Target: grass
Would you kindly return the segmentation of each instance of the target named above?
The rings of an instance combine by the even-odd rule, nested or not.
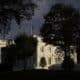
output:
[[[56,80],[57,79],[61,80],[65,79],[69,80],[67,79],[71,79],[72,80],[72,78],[76,78],[80,76],[80,72],[69,72],[61,71],[47,70],[25,70],[27,71],[22,71],[8,72],[1,72],[0,74],[0,78],[4,78],[3,79],[5,78],[9,80],[10,78],[10,80],[18,78],[18,80],[20,79],[24,80],[25,79],[31,80],[30,79],[36,80],[35,79],[39,80],[37,79],[44,79],[48,78],[51,79],[52,78]]]

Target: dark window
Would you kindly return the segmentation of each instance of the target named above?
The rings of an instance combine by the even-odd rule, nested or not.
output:
[[[44,52],[44,47],[41,47],[41,52]]]
[[[40,61],[40,65],[41,67],[45,67],[47,63],[46,64],[46,60],[45,57],[42,57]]]
[[[49,64],[51,64],[51,58],[49,58]]]

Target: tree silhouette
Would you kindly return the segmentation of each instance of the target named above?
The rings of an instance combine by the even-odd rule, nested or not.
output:
[[[30,20],[34,14],[34,11],[37,6],[36,4],[31,1],[33,0],[26,0],[26,2],[23,0],[0,0],[0,33],[5,35],[6,34],[9,32],[10,28],[11,20],[14,18],[16,20],[17,24],[20,24],[23,19],[26,18],[28,20]]]
[[[62,68],[67,71],[72,71],[74,67],[74,61],[68,56],[66,57],[65,58],[62,64]]]
[[[76,33],[79,32],[80,26],[79,28],[80,22],[79,23],[80,19],[80,15],[78,11],[74,8],[70,6],[62,4],[57,4],[55,5],[51,8],[51,9],[49,13],[44,16],[45,21],[40,31],[43,38],[43,41],[49,44],[52,44],[57,45],[62,47],[65,52],[65,59],[67,56],[70,57],[70,45],[76,45],[76,42],[75,42],[77,38],[75,37],[78,35],[74,36],[76,31]]]
[[[26,59],[27,59],[31,56],[36,52],[37,43],[37,39],[36,39],[32,37],[27,36],[25,33],[22,34],[16,37],[15,41],[16,47],[16,53],[15,53],[18,59],[22,59],[24,62],[24,66],[23,64],[24,67],[24,71],[26,68]]]
[[[37,43],[37,39],[32,37],[33,36],[28,36],[24,33],[23,33],[19,35],[15,38],[14,43],[16,44],[11,44],[10,40],[9,42],[8,40],[8,45],[6,47],[2,48],[2,56],[1,54],[2,58],[2,63],[5,67],[3,68],[6,68],[8,71],[11,70],[9,71],[13,70],[13,67],[17,59],[18,60],[23,60],[24,64],[23,63],[24,70],[26,70],[26,66],[27,62],[26,62],[28,58],[29,60],[29,57],[34,55],[36,52]]]

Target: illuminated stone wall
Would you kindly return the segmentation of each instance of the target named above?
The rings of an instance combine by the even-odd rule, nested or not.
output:
[[[5,40],[0,40],[0,64],[2,62],[1,59],[2,61],[1,56],[1,52],[2,54],[1,49],[2,47],[6,47],[7,43],[7,41]]]
[[[37,60],[36,62],[37,62],[36,68],[38,69],[42,69],[42,67],[40,65],[40,61],[43,56],[45,58],[46,64],[44,68],[47,69],[48,69],[48,67],[52,66],[50,65],[61,64],[63,62],[64,58],[64,51],[63,51],[57,48],[60,46],[46,45],[47,44],[43,42],[41,37],[40,36],[36,36],[37,40],[38,40],[37,49],[37,54],[36,52],[37,58],[36,56]],[[71,48],[70,52],[72,53],[71,56],[72,60],[73,59],[76,65],[77,61],[77,56],[75,47],[71,46],[70,48]]]

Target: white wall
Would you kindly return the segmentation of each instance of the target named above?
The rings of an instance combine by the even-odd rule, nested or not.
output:
[[[1,60],[1,56],[2,52],[1,54],[1,48],[6,47],[7,43],[7,41],[5,40],[0,40],[0,65],[2,61]]]
[[[58,46],[49,45],[45,45],[47,44],[42,41],[42,37],[38,36],[36,36],[37,40],[38,40],[37,49],[37,54],[36,52],[37,58],[37,63],[36,67],[37,69],[41,69],[42,67],[40,65],[40,59],[43,57],[45,57],[47,64],[47,65],[43,68],[48,69],[49,66],[57,64],[61,64],[63,62],[64,58],[64,51],[58,52],[56,55],[56,50]],[[75,51],[73,52],[75,53],[71,54],[71,58],[74,60],[75,64],[77,63],[77,59],[76,48],[74,47],[70,47]],[[60,58],[60,60],[58,61],[56,61],[56,57],[57,59],[59,56]],[[51,58],[51,65],[49,62],[49,58]],[[50,50],[51,47],[51,52]],[[63,54],[62,55],[62,53],[63,53]],[[61,56],[62,57],[60,57],[60,56]]]

